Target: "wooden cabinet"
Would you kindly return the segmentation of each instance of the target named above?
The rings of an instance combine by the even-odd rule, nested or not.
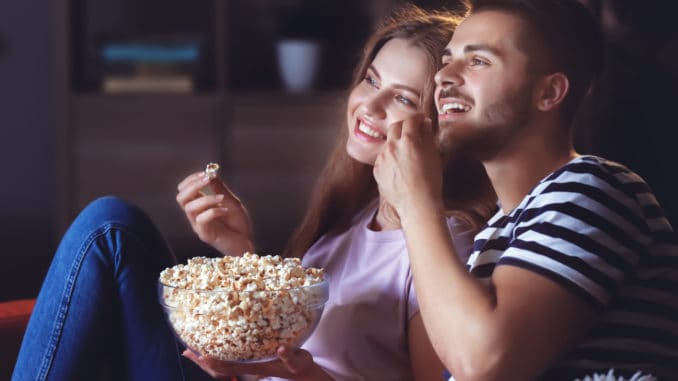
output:
[[[338,82],[339,73],[349,73],[358,51],[349,50],[350,46],[360,47],[362,37],[341,32],[329,33],[328,50],[334,59],[324,62],[324,79],[336,77],[334,81],[321,81],[314,92],[295,95],[281,91],[272,56],[276,9],[306,2],[299,0],[205,0],[190,12],[181,11],[186,7],[155,0],[57,0],[56,13],[57,79],[56,83],[57,115],[57,237],[61,236],[74,217],[87,203],[102,195],[115,194],[141,206],[157,223],[180,258],[214,253],[196,238],[175,201],[176,185],[190,172],[202,170],[207,162],[216,161],[223,165],[221,175],[249,207],[254,224],[258,250],[265,253],[276,253],[281,249],[300,218],[315,180],[336,140],[339,128],[344,128],[346,75]],[[96,44],[112,35],[171,34],[175,31],[196,35],[205,45],[200,75],[194,91],[184,94],[105,94],[98,76],[102,70],[96,54]],[[338,1],[343,7],[350,3],[366,12],[368,25],[354,25],[349,27],[365,32],[400,0]],[[338,68],[338,52],[352,59],[342,63],[343,71]]]
[[[220,175],[249,208],[254,224],[258,248],[263,252],[275,253],[280,250],[300,217],[310,191],[327,155],[335,143],[339,128],[343,128],[343,93],[333,93],[290,96],[282,93],[252,93],[227,99],[213,96],[79,96],[74,99],[73,130],[76,137],[71,163],[66,170],[71,172],[69,190],[74,198],[69,213],[69,219],[95,198],[110,194],[122,197],[140,206],[153,218],[180,256],[207,252],[206,247],[197,241],[175,200],[177,184],[189,173],[202,170],[209,161],[221,162],[223,168]]]

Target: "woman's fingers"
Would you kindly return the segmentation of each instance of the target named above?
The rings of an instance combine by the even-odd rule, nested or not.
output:
[[[181,181],[177,187],[178,191],[182,191],[186,186],[195,181],[205,176],[204,172],[196,172],[189,175],[184,179]]]
[[[191,351],[187,349],[181,354],[185,357],[189,359],[199,366],[200,368],[213,378],[219,380],[231,380],[232,374],[230,370],[225,368],[220,362],[211,360],[207,358],[200,357]]]
[[[230,210],[228,208],[220,207],[215,207],[206,210],[196,216],[195,220],[197,225],[204,226],[210,224],[215,221],[223,217],[227,216]]]
[[[277,351],[277,355],[283,364],[292,375],[299,375],[305,372],[310,367],[313,362],[313,359],[309,352],[301,349],[293,349],[287,346],[281,346]]]
[[[201,196],[200,190],[205,186],[209,184],[209,179],[203,176],[195,176],[185,182],[182,187],[177,194],[176,199],[180,207],[184,208],[187,203]]]
[[[190,201],[184,205],[184,209],[187,215],[193,219],[195,219],[198,215],[211,208],[219,207],[223,207],[222,203],[224,199],[224,195],[218,194],[216,195],[203,196]]]

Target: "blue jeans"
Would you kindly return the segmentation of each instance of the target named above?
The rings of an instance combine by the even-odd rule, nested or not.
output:
[[[92,202],[75,220],[63,238],[50,267],[41,289],[23,341],[12,379],[13,381],[58,380],[95,380],[105,367],[115,380],[188,380],[211,379],[179,354],[184,350],[179,347],[157,301],[157,279],[161,270],[174,264],[176,260],[161,234],[147,216],[140,210],[115,197],[105,197]]]

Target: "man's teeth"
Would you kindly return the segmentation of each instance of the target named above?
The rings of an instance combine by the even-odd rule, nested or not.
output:
[[[362,123],[360,123],[358,129],[363,133],[374,138],[384,138],[384,135]]]
[[[470,110],[470,106],[468,106],[458,103],[447,103],[442,106],[442,112],[445,113],[450,112],[448,111],[455,112],[466,112]]]

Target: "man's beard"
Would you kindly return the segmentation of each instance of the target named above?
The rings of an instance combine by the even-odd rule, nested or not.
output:
[[[512,96],[502,99],[486,107],[478,121],[472,125],[456,122],[440,123],[438,141],[441,152],[446,156],[462,155],[475,158],[481,161],[492,160],[528,122],[531,116],[530,106],[532,90],[532,86],[528,86]]]

